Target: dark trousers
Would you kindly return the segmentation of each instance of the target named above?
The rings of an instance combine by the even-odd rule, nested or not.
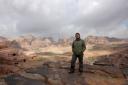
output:
[[[83,71],[83,54],[79,55],[77,55],[73,54],[72,56],[71,65],[71,69],[69,70],[75,70],[75,64],[78,57],[79,60],[79,71]]]

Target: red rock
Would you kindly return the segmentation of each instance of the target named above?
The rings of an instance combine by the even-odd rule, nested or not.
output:
[[[8,47],[10,42],[5,38],[4,37],[0,37],[0,49],[7,48]]]
[[[24,55],[22,55],[22,52],[21,54],[19,49],[11,48],[8,48],[0,50],[0,62],[3,64],[15,64],[21,61],[23,61],[24,57]]]
[[[19,68],[16,67],[12,65],[7,65],[3,64],[5,65],[0,65],[0,75],[9,74],[10,73],[14,73],[19,71]]]

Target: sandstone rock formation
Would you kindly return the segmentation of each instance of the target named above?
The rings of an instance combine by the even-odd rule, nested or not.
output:
[[[5,38],[0,36],[0,49],[7,48],[9,46],[9,42],[8,39]]]
[[[14,46],[13,47],[14,42],[12,45],[12,42],[5,38],[1,37],[0,38],[0,76],[2,74],[6,74],[16,71],[17,68],[14,66],[21,62],[23,62],[25,57],[24,56],[22,53],[22,51],[19,47],[18,49],[16,45]]]
[[[94,62],[94,66],[99,66],[100,69],[102,69],[102,71],[107,71],[105,72],[109,73],[113,75],[114,74],[116,76],[122,77],[121,76],[127,77],[128,75],[128,68],[127,70],[128,66],[128,48],[125,49],[120,51],[116,53],[105,56],[101,56],[98,60]]]
[[[123,84],[128,76],[128,50],[127,45],[125,45],[118,50],[117,49],[118,52],[107,55],[99,56],[93,64],[93,65],[86,64],[86,62],[84,62],[84,71],[81,75],[78,71],[78,64],[77,62],[75,73],[73,74],[68,74],[70,67],[71,52],[63,53],[65,54],[60,54],[49,52],[43,52],[36,53],[35,51],[31,50],[22,50],[22,48],[28,49],[37,48],[43,48],[48,47],[54,44],[56,47],[59,43],[59,45],[65,48],[67,46],[71,45],[72,40],[70,39],[60,39],[58,43],[56,41],[56,43],[50,38],[43,38],[35,37],[30,35],[28,36],[23,36],[16,39],[12,41],[10,41],[7,39],[2,37],[0,38],[1,42],[0,49],[0,76],[4,74],[7,76],[0,78],[0,84],[13,85],[100,85],[98,84],[105,85],[123,85]],[[115,40],[102,37],[100,38],[98,37],[94,38],[90,37],[89,43],[96,44],[107,44],[111,42],[117,41],[119,40]],[[33,59],[34,58],[36,59],[29,61],[29,59]],[[13,74],[11,75],[7,75],[11,73]],[[53,50],[55,50],[54,47]]]
[[[123,43],[127,42],[127,39],[123,39],[113,38],[102,36],[89,36],[86,38],[86,42],[89,44],[105,44],[103,45],[107,44],[105,45],[110,44],[116,42],[117,43],[118,42],[122,42]]]
[[[33,49],[38,48],[49,46],[53,44],[53,39],[49,37],[45,37],[41,38],[42,37],[36,37],[32,35],[23,35],[25,36],[16,37],[18,38],[14,39],[15,43],[16,43],[20,44],[18,45],[22,47],[21,48],[29,50],[29,49]]]

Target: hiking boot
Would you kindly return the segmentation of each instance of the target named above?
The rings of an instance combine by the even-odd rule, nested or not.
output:
[[[81,69],[79,69],[79,72],[82,73],[84,71]]]
[[[69,73],[74,73],[74,70],[70,70]]]

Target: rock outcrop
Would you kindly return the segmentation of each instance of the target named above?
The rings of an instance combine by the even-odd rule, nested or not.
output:
[[[27,84],[34,85],[100,85],[98,84],[105,85],[123,85],[123,84],[128,76],[128,49],[126,46],[125,48],[126,45],[123,47],[115,53],[98,57],[95,62],[91,65],[87,64],[84,61],[84,71],[82,74],[78,72],[78,64],[77,62],[75,73],[73,74],[69,74],[68,72],[70,68],[70,61],[71,53],[57,54],[58,53],[46,52],[42,52],[36,53],[35,51],[31,50],[22,50],[22,48],[26,48],[29,49],[41,47],[41,48],[46,47],[52,45],[54,41],[52,39],[48,38],[37,38],[33,36],[25,37],[22,36],[16,40],[10,41],[5,38],[0,38],[1,42],[0,47],[0,75],[6,74],[7,76],[6,76],[1,79],[1,76],[0,79],[0,84],[5,84],[5,83],[9,85],[29,85]],[[89,41],[89,43],[94,42],[97,44],[107,44],[112,41],[113,43],[113,40],[109,40],[106,38],[93,38],[93,39]],[[65,47],[70,45],[72,41],[69,39],[63,39],[58,42],[53,44],[56,45],[60,44],[60,45]],[[36,57],[35,60],[29,61],[29,59],[34,59],[32,58]],[[13,73],[12,75],[8,75],[8,74]],[[18,63],[22,63],[21,66]],[[21,62],[26,62],[24,63]]]
[[[46,47],[52,45],[54,41],[53,40],[53,39],[49,37],[45,37],[41,38],[42,37],[36,37],[32,35],[24,35],[26,36],[21,36],[16,38],[15,40],[14,38],[15,43],[18,43],[21,48],[26,49],[28,50],[33,49],[44,47]]]
[[[120,42],[124,43],[128,41],[127,39],[123,39],[113,38],[102,36],[89,36],[86,38],[86,42],[89,44],[102,44],[106,45],[116,42]]]
[[[128,49],[127,48],[123,50],[118,52],[119,53],[115,53],[110,55],[105,56],[101,56],[98,60],[94,62],[94,66],[98,66],[102,71],[104,71],[109,74],[113,76],[123,77],[127,77],[128,75]]]
[[[9,40],[5,38],[0,36],[0,49],[1,49],[9,47],[10,42],[9,41]]]
[[[24,62],[25,59],[23,58],[25,58],[23,54],[22,55],[22,51],[18,46],[18,48],[12,45],[12,42],[5,38],[1,37],[0,38],[0,76],[2,74],[6,74],[16,71],[17,67],[15,67],[18,63],[23,62]]]

